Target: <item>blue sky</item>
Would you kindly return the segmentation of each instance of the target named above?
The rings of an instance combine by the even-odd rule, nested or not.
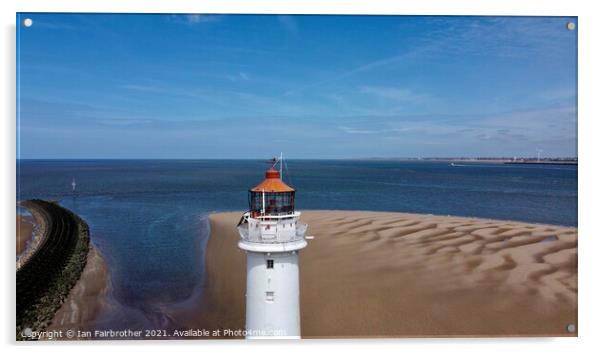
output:
[[[543,156],[576,156],[577,134],[576,80],[577,70],[577,30],[567,31],[566,23],[577,18],[545,17],[462,17],[344,16],[44,14],[21,14],[19,19],[32,18],[32,27],[18,27],[18,153],[20,158],[263,158],[282,152],[290,158],[345,158],[455,156],[535,156],[540,148]]]

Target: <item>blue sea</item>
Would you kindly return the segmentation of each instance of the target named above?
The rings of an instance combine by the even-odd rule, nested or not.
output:
[[[91,240],[107,260],[111,274],[113,308],[99,318],[98,328],[151,328],[164,327],[177,320],[164,315],[165,310],[198,297],[204,274],[204,249],[209,233],[207,214],[218,211],[244,211],[247,207],[247,190],[261,181],[268,164],[259,160],[17,160],[17,196],[19,200],[38,198],[56,200],[85,219],[91,227]],[[296,204],[298,209],[329,209],[391,211],[479,217],[573,226],[577,226],[577,166],[542,165],[462,164],[453,167],[447,162],[360,160],[288,160],[283,179],[297,189]],[[72,191],[71,183],[74,178],[77,184],[76,191]]]

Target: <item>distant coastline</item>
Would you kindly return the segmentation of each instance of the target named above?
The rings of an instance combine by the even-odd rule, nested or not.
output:
[[[286,160],[295,161],[351,161],[355,160],[360,161],[374,160],[393,161],[434,161],[445,162],[456,161],[492,163],[521,162],[560,163],[565,163],[578,164],[578,158],[574,157],[564,157],[542,158],[538,159],[535,157],[446,157],[331,157],[327,158],[305,157],[290,157]],[[76,157],[59,157],[55,158],[17,158],[17,161],[118,161],[222,161],[264,161],[267,159],[260,157],[169,157],[165,158],[161,157],[92,157],[88,158]]]
[[[368,160],[399,161],[415,161],[438,162],[449,162],[478,163],[488,163],[511,164],[526,164],[549,165],[578,165],[578,158],[541,158],[539,159],[535,157],[521,158],[516,158],[502,157],[498,158],[494,157],[436,157],[414,158],[389,158],[373,157]]]
[[[578,165],[578,161],[554,161],[550,160],[548,161],[508,161],[503,163],[508,164],[522,164],[541,165]]]

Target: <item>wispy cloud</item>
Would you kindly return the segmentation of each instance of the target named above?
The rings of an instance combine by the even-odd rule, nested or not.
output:
[[[153,122],[156,120],[141,118],[128,118],[118,119],[112,118],[114,119],[99,119],[98,122],[100,124],[110,126],[136,126],[148,124]]]
[[[376,134],[381,132],[382,131],[371,129],[364,129],[356,128],[345,126],[338,126],[337,128],[342,131],[348,134]]]
[[[231,75],[226,75],[226,78],[231,81],[233,82],[242,81],[246,81],[250,79],[249,75],[245,72],[238,72],[238,73]]]
[[[561,107],[526,110],[519,110],[483,115],[468,115],[452,114],[436,116],[430,115],[406,115],[355,117],[346,117],[344,120],[354,122],[343,126],[335,126],[337,130],[350,134],[382,134],[383,138],[404,140],[409,138],[416,139],[419,144],[422,139],[428,138],[430,142],[439,140],[449,145],[454,139],[458,143],[465,141],[487,141],[499,144],[508,144],[517,143],[534,145],[551,137],[567,140],[574,139],[576,142],[575,108],[570,106]]]
[[[542,17],[535,21],[530,17],[500,17],[435,17],[430,19],[431,24],[436,25],[434,29],[424,33],[424,35],[418,42],[427,47],[429,53],[445,53],[451,56],[460,54],[483,57],[514,58],[520,57],[525,58],[545,52],[548,57],[565,56],[570,53],[563,52],[565,46],[558,46],[559,41],[571,40],[574,34],[565,29],[565,24],[560,19],[553,17]]]
[[[224,15],[205,14],[174,14],[169,17],[173,22],[191,25],[194,25],[204,23],[217,22],[221,20]]]
[[[339,81],[348,77],[350,77],[360,73],[376,69],[382,67],[401,62],[417,54],[421,49],[418,50],[391,57],[386,58],[370,62],[344,71],[336,75],[293,89],[286,91],[283,95],[287,96],[327,84]]]
[[[520,57],[525,58],[543,53],[550,58],[568,55],[556,43],[560,40],[570,40],[572,33],[559,31],[559,20],[552,18],[544,18],[540,21],[533,21],[529,18],[511,17],[472,18],[440,17],[433,17],[429,19],[434,29],[424,32],[411,39],[412,46],[397,55],[389,56],[346,69],[339,73],[284,92],[284,95],[291,95],[345,79],[359,74],[419,60],[424,61],[443,56],[450,59],[463,57],[467,55],[482,57]]]
[[[154,93],[158,94],[174,96],[185,97],[196,99],[201,99],[210,100],[216,103],[220,103],[216,99],[215,95],[204,91],[194,90],[183,88],[176,88],[158,85],[125,84],[121,86],[121,88],[129,90],[150,93]]]
[[[165,92],[165,90],[159,87],[155,86],[145,85],[131,84],[127,84],[122,86],[122,88],[123,88],[136,91],[155,92]]]
[[[577,95],[576,88],[572,87],[564,88],[549,90],[541,92],[538,96],[542,99],[546,101],[553,101],[551,102],[566,100],[570,99],[574,99]]]
[[[429,98],[429,95],[423,94],[415,94],[412,90],[404,88],[393,87],[375,86],[364,86],[360,88],[360,92],[374,96],[380,98],[403,102],[414,102],[423,101]]]
[[[123,89],[144,93],[178,97],[197,101],[201,99],[206,107],[220,107],[222,112],[231,116],[236,114],[230,112],[243,112],[245,113],[237,118],[243,119],[259,115],[295,117],[311,115],[316,113],[315,107],[299,102],[292,102],[281,97],[275,97],[271,95],[252,92],[247,92],[236,89],[232,90],[225,89],[217,90],[180,87],[175,87],[164,85],[153,85],[128,84],[120,86]],[[246,74],[240,75],[233,76],[236,80],[246,80],[242,78],[250,79]],[[231,106],[236,103],[236,110]]]

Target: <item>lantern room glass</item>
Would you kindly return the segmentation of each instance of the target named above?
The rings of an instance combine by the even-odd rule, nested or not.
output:
[[[257,192],[249,191],[249,211],[256,213],[261,213],[263,208],[264,199],[265,197],[265,214],[276,215],[289,214],[294,212],[294,196],[295,192]]]

